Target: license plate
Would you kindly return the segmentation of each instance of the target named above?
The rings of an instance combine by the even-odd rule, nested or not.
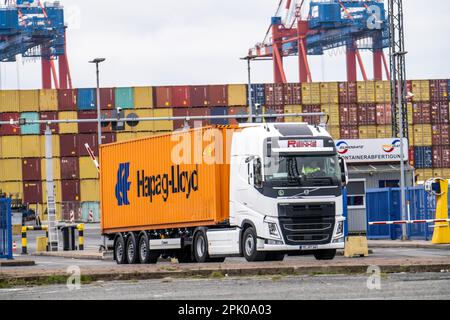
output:
[[[304,250],[317,250],[318,248],[318,246],[314,245],[310,245],[308,246],[301,246],[301,248],[299,249]]]

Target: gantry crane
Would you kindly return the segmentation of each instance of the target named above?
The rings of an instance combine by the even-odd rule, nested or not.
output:
[[[42,72],[42,85],[44,89],[52,88],[52,78],[55,88],[72,88],[72,83],[66,49],[66,27],[64,21],[64,13],[63,8],[58,2],[42,4],[41,0],[6,0],[0,6],[0,62],[12,62],[16,61],[17,54],[27,58],[41,58]],[[55,61],[57,58],[59,65],[59,78],[56,70]]]
[[[357,81],[357,62],[364,80],[368,78],[361,55],[359,50],[369,50],[373,52],[373,58],[374,80],[383,80],[383,63],[386,76],[389,80],[389,67],[382,50],[389,47],[389,26],[383,1],[347,1],[333,0],[317,1],[295,0],[280,0],[279,5],[274,17],[272,17],[270,27],[263,41],[259,43],[249,51],[248,58],[254,60],[273,60],[275,83],[286,83],[287,80],[283,65],[283,58],[290,56],[298,56],[299,62],[299,76],[300,82],[312,82],[312,77],[308,62],[308,55],[323,55],[324,51],[342,47],[346,47],[347,75],[347,81]]]

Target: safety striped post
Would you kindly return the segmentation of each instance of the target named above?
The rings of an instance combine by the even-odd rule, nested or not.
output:
[[[88,143],[84,143],[86,144],[84,145],[88,153],[95,165],[98,172],[100,172],[100,167],[97,159],[93,151],[90,147]]]
[[[370,226],[391,225],[396,225],[413,224],[432,223],[441,223],[450,222],[450,219],[429,219],[427,220],[406,220],[390,221],[370,222],[369,223]]]
[[[77,225],[78,235],[79,233],[79,250],[82,251],[84,250],[84,224],[81,224]]]
[[[22,254],[25,255],[27,254],[27,228],[26,226],[22,226],[22,231],[21,229],[22,235]]]

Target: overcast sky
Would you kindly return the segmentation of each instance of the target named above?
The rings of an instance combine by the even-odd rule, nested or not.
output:
[[[61,0],[66,9],[66,18],[69,25],[68,34],[68,49],[74,87],[92,87],[95,83],[94,68],[86,62],[93,57],[105,57],[108,61],[101,66],[101,86],[117,86],[200,84],[246,83],[246,63],[239,60],[257,42],[262,41],[279,0],[175,0],[171,1],[155,0],[132,0],[128,1],[108,0]],[[408,79],[450,78],[450,42],[448,38],[450,27],[448,16],[450,9],[450,0],[405,0],[404,5],[408,56],[407,57]],[[1,63],[1,85],[2,89],[37,88],[41,86],[40,63],[20,60],[16,63]],[[345,57],[342,51],[336,54],[327,53],[322,57],[311,57],[310,62],[314,81],[345,81]],[[272,67],[270,62],[256,62],[252,73],[254,82],[272,82]],[[296,58],[289,58],[286,63],[287,80],[298,81]],[[368,74],[372,75],[370,55],[364,54]]]

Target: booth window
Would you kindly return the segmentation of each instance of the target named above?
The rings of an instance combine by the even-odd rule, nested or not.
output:
[[[400,181],[398,180],[380,180],[379,183],[379,188],[399,188],[400,186]]]
[[[365,180],[353,180],[348,182],[347,188],[347,192],[348,206],[351,207],[358,207],[362,208],[365,207],[366,188],[366,184]]]

